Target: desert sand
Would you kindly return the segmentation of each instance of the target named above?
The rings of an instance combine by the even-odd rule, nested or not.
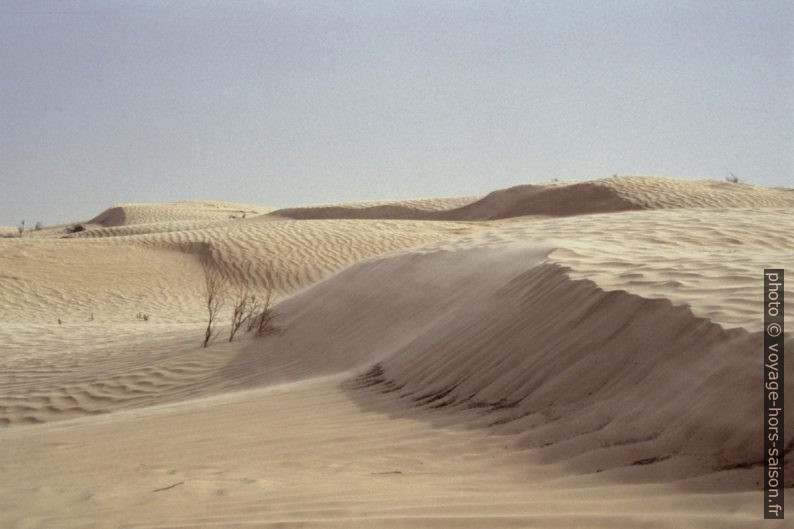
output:
[[[481,196],[277,208],[220,202],[115,205],[73,230],[72,224],[15,234],[11,227],[0,231],[0,524],[2,528],[670,528],[789,527],[782,521],[762,520],[762,268],[794,264],[794,191],[734,183],[651,177],[614,178],[520,186]],[[200,347],[205,320],[203,268],[218,270],[232,287],[273,288],[279,333],[263,337],[241,334],[231,343],[226,338],[229,304],[225,305],[220,337],[208,348]],[[786,485],[794,487],[794,428],[787,429]],[[786,390],[794,395],[794,362],[786,363]],[[794,425],[794,407],[787,407],[786,422]]]

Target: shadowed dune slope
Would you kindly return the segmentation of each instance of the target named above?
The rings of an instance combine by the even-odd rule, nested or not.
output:
[[[551,263],[539,264],[545,251],[518,246],[500,249],[408,254],[359,264],[281,304],[286,332],[239,356],[225,368],[225,375],[255,385],[282,382],[369,366],[350,386],[355,391],[388,393],[405,405],[425,408],[429,415],[460,415],[457,421],[521,435],[525,447],[542,448],[547,461],[567,461],[580,472],[615,470],[634,477],[675,477],[761,465],[754,443],[759,425],[761,356],[756,353],[760,335],[737,329],[729,331],[665,300],[650,300],[622,291],[605,292],[588,280],[572,280],[561,266]],[[788,433],[787,446],[791,450],[793,434]]]
[[[270,215],[296,219],[341,219],[345,218],[366,219],[387,219],[438,220],[440,213],[471,203],[481,197],[451,197],[443,198],[386,201],[373,201],[352,203],[330,204],[279,209],[271,212]]]
[[[629,198],[622,197],[610,186],[597,183],[576,183],[567,185],[553,186],[522,185],[492,192],[480,200],[469,205],[443,213],[444,220],[490,220],[528,215],[565,216],[643,209]]]

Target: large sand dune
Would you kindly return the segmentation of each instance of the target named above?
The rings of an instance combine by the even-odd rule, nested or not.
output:
[[[84,224],[87,230],[67,235],[60,229],[0,240],[0,459],[0,527],[563,527],[784,527],[783,522],[761,520],[761,269],[794,260],[793,192],[736,184],[636,177],[512,188],[481,197],[338,205],[281,210],[210,202],[116,206]],[[277,299],[279,333],[259,339],[247,335],[202,349],[202,268],[217,268],[232,285],[273,286]],[[787,486],[794,486],[793,435],[788,432]]]

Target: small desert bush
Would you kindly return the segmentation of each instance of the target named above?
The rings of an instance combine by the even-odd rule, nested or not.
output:
[[[248,287],[242,284],[238,288],[232,310],[231,322],[229,338],[229,342],[233,341],[235,335],[242,325],[244,325],[250,319],[252,308],[256,300],[255,296],[249,294]]]
[[[247,332],[252,332],[258,337],[277,333],[279,330],[275,323],[277,316],[272,304],[272,287],[268,284],[261,294],[254,294],[248,284],[240,284],[231,296],[229,296],[229,284],[217,269],[204,265],[204,299],[207,312],[207,324],[204,334],[203,347],[208,347],[216,338],[219,332],[216,328],[219,314],[225,303],[228,295],[232,304],[231,310],[228,342],[232,342],[242,328]]]
[[[251,294],[247,286],[240,286],[236,295],[232,312],[229,342],[233,340],[239,329],[245,326],[246,332],[253,332],[257,336],[263,336],[276,333],[278,329],[275,324],[276,314],[272,306],[272,289],[266,286],[264,295],[260,298],[255,294]]]
[[[264,297],[260,302],[255,303],[255,307],[249,318],[247,331],[254,332],[255,336],[259,337],[279,333],[279,328],[275,325],[275,321],[278,315],[273,308],[272,303],[272,291],[268,288]]]
[[[740,179],[734,173],[730,172],[729,171],[729,176],[725,177],[725,181],[731,183],[739,183]]]
[[[209,346],[216,337],[218,332],[215,327],[219,312],[224,305],[227,289],[227,284],[225,278],[220,274],[218,270],[205,264],[204,269],[205,305],[207,309],[208,317],[202,346],[205,348]]]

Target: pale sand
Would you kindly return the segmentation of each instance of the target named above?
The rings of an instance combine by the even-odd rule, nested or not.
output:
[[[0,427],[0,527],[291,527],[587,527],[785,527],[782,522],[762,521],[760,482],[761,398],[761,269],[794,263],[794,197],[791,192],[734,184],[651,178],[614,178],[597,181],[514,188],[483,197],[332,205],[273,211],[266,207],[204,202],[115,206],[85,224],[86,231],[69,235],[60,226],[0,240]],[[282,334],[257,339],[248,335],[201,350],[201,263],[217,267],[234,283],[275,284]],[[787,485],[794,484],[792,433],[788,431]],[[792,365],[788,362],[786,387],[791,395]],[[139,311],[151,315],[148,323],[135,318]]]

